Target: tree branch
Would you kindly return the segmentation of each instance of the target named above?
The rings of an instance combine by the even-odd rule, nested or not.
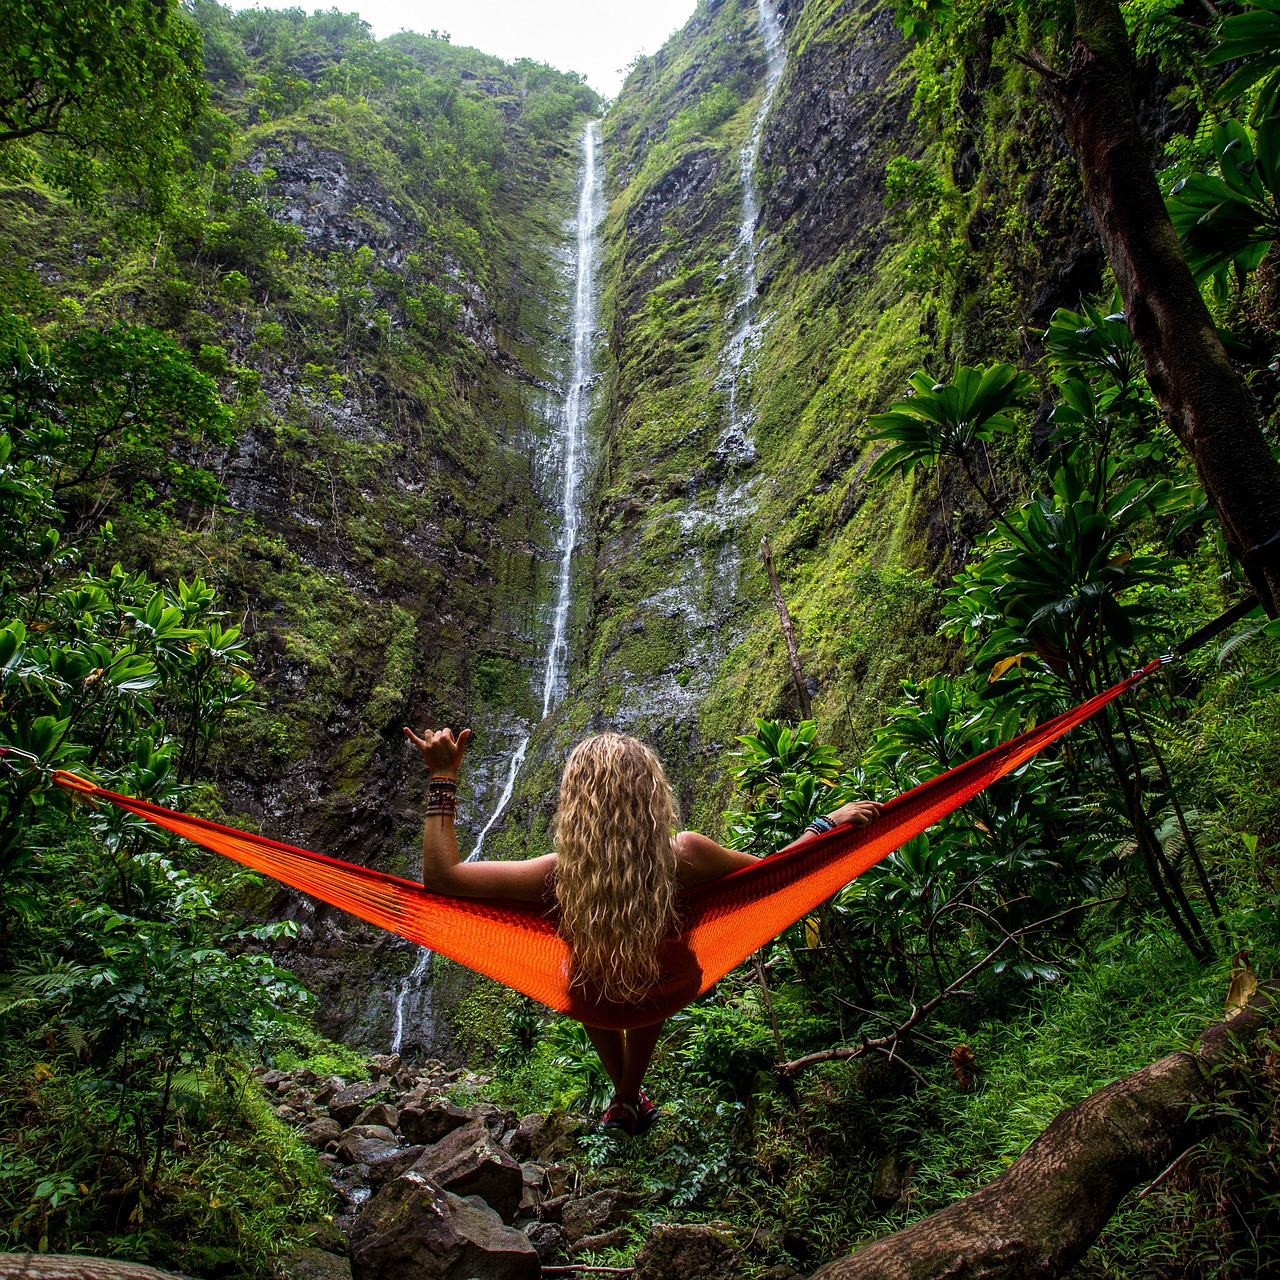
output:
[[[792,1077],[808,1066],[827,1061],[857,1059],[872,1053],[880,1053],[892,1060],[897,1060],[918,1076],[902,1059],[895,1057],[899,1043],[912,1028],[946,1000],[955,996],[971,994],[963,989],[969,981],[994,961],[1011,942],[1021,946],[1020,939],[1028,934],[1045,928],[1065,918],[1091,907],[1117,901],[1116,896],[1105,899],[1095,899],[1077,905],[1011,932],[1006,931],[1000,942],[979,961],[921,1006],[913,1005],[909,1017],[884,1036],[869,1040],[864,1034],[861,1044],[854,1046],[843,1046],[814,1052],[781,1064],[777,1069],[785,1077]]]

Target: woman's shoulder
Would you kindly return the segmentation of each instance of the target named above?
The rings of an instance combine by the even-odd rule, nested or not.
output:
[[[682,886],[687,888],[710,881],[758,861],[754,856],[726,848],[701,833],[694,831],[682,831],[675,837],[674,845],[679,863],[679,873]]]

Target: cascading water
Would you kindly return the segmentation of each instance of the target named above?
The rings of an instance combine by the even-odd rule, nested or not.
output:
[[[596,238],[602,207],[601,178],[597,158],[599,122],[588,123],[583,136],[583,167],[576,214],[576,247],[573,261],[572,350],[567,388],[558,408],[561,495],[556,594],[542,676],[542,719],[549,714],[562,695],[567,682],[568,621],[572,600],[572,562],[581,521],[580,494],[585,457],[595,322],[595,278]],[[429,972],[431,951],[421,948],[412,971],[399,983],[393,1003],[391,1050],[400,1053],[406,1028],[406,1008],[413,1008],[419,1025],[430,1009]],[[508,805],[533,732],[532,725],[520,738],[508,759],[503,789],[466,860],[479,859],[485,839]]]
[[[758,290],[756,234],[759,212],[755,175],[764,127],[784,71],[786,62],[780,21],[766,0],[757,0],[760,33],[766,56],[766,74],[764,90],[750,133],[740,152],[740,167],[742,186],[742,207],[734,255],[738,262],[740,290],[734,309],[735,331],[726,348],[728,393],[727,420],[722,446],[726,452],[737,452],[744,463],[754,459],[754,446],[750,434],[750,419],[740,406],[741,379],[749,355],[757,347],[760,330],[755,305]]]
[[[719,464],[720,480],[713,488],[690,494],[690,501],[676,517],[688,551],[669,584],[646,601],[653,612],[681,618],[687,637],[684,669],[692,677],[679,682],[666,673],[651,681],[636,681],[624,692],[617,717],[637,724],[657,718],[666,724],[694,712],[725,652],[742,638],[743,603],[739,589],[742,533],[755,508],[754,480],[747,472],[757,456],[752,432],[754,416],[747,402],[744,387],[763,327],[757,312],[757,226],[760,212],[756,172],[764,129],[787,64],[781,24],[768,0],[757,0],[758,27],[766,61],[764,88],[748,136],[738,155],[742,191],[739,222],[729,263],[740,284],[728,322],[732,335],[724,346],[716,387],[725,395],[723,424],[710,454]],[[705,551],[703,532],[710,532],[720,544],[712,560]]]

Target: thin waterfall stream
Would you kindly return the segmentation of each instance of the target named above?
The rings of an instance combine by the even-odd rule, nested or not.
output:
[[[756,185],[756,171],[764,128],[786,66],[786,58],[780,21],[767,0],[757,0],[760,34],[766,57],[765,87],[750,133],[740,152],[742,207],[734,255],[739,263],[740,290],[733,313],[738,325],[726,348],[728,393],[727,422],[722,444],[742,463],[754,460],[755,450],[750,433],[751,419],[740,403],[741,380],[750,354],[755,351],[761,333],[755,305],[758,291],[756,234],[759,217],[759,200]]]
[[[572,350],[568,382],[558,411],[561,490],[556,593],[542,675],[542,720],[548,716],[567,686],[568,622],[572,601],[572,564],[581,522],[581,492],[586,453],[586,432],[593,367],[593,343],[596,321],[596,274],[597,234],[602,212],[601,172],[598,161],[599,121],[587,124],[582,141],[582,171],[575,220],[576,242],[573,264],[574,285],[571,314]],[[400,1052],[404,1041],[407,1006],[417,1007],[419,1024],[430,1015],[430,949],[421,948],[412,970],[398,984],[393,1003],[391,1052]],[[508,757],[503,788],[466,861],[479,859],[486,837],[499,820],[511,798],[536,725],[530,725]]]

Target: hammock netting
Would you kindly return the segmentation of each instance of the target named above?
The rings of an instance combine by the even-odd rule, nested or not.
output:
[[[866,828],[842,827],[680,895],[680,933],[669,940],[663,958],[664,980],[644,1001],[625,1005],[606,1001],[570,984],[569,949],[557,933],[554,917],[543,904],[447,897],[427,890],[420,884],[112,792],[68,772],[56,771],[56,783],[87,798],[105,801],[324,902],[461,963],[560,1012],[595,1027],[621,1029],[650,1025],[681,1009],[754,952],[906,842],[1027,761],[1122,694],[1161,664],[1156,660],[1101,694],[887,802],[880,817]]]

